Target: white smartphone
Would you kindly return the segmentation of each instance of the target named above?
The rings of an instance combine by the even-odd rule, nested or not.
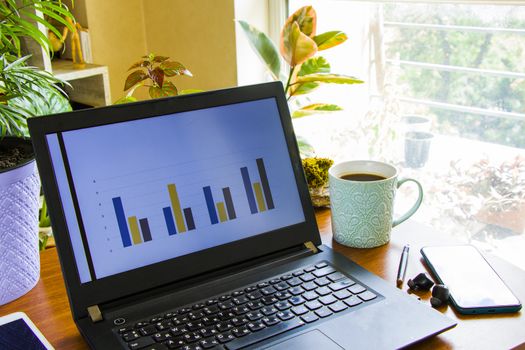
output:
[[[5,350],[54,350],[53,346],[52,346],[25,313],[17,312],[4,316],[0,317],[0,349]]]

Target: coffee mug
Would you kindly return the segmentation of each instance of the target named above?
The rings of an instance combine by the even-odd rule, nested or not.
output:
[[[329,169],[329,185],[332,221],[332,227],[334,238],[337,242],[347,246],[361,248],[370,248],[382,245],[390,241],[391,228],[406,220],[416,212],[423,200],[423,192],[421,184],[417,181],[410,178],[398,179],[398,171],[394,166],[382,162],[363,160],[365,161],[348,161],[336,164]],[[393,208],[396,189],[406,182],[414,182],[418,188],[418,197],[414,205],[403,215],[393,220]]]

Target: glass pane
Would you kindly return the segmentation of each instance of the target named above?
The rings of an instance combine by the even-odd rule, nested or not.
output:
[[[429,224],[441,231],[451,233],[486,250],[491,251],[525,269],[525,179],[525,6],[383,3],[348,1],[310,1],[290,0],[290,13],[304,5],[313,4],[318,16],[317,33],[339,29],[347,33],[349,40],[339,47],[318,53],[330,61],[332,72],[353,75],[366,81],[364,85],[342,86],[325,86],[306,96],[291,102],[292,107],[309,102],[337,103],[344,107],[344,111],[294,120],[296,132],[310,140],[320,156],[328,156],[338,160],[370,158],[388,161],[399,167],[403,177],[414,177],[422,182],[425,190],[424,204],[413,219]],[[413,202],[416,188],[403,188],[396,210],[401,213]]]

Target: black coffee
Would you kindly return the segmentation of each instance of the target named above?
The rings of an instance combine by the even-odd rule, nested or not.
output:
[[[384,180],[387,178],[385,177],[380,175],[364,173],[354,173],[350,174],[345,174],[339,177],[342,179],[354,181],[361,181],[365,182],[374,181]]]

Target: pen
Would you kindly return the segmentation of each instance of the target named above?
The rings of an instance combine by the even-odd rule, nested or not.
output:
[[[399,264],[397,276],[397,286],[400,287],[403,283],[405,278],[407,267],[409,251],[409,245],[405,245],[403,249]]]

